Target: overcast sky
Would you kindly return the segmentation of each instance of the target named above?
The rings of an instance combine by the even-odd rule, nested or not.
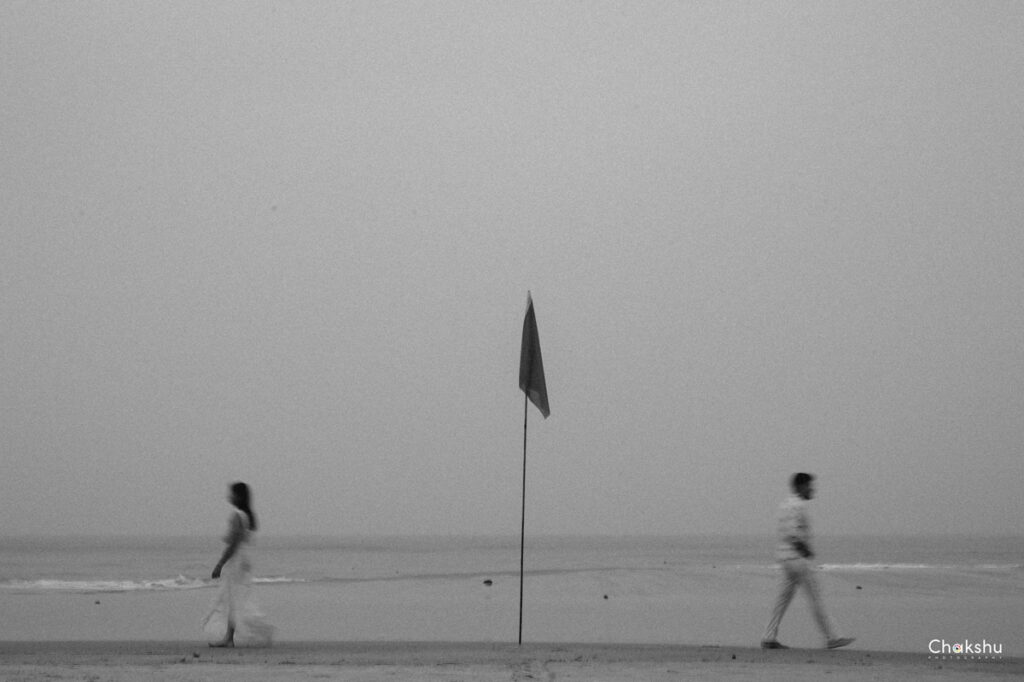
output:
[[[0,3],[0,533],[220,533],[226,515],[225,485],[248,480],[266,533],[519,533],[524,399],[517,386],[520,336],[528,289],[534,298],[552,412],[546,421],[530,406],[527,533],[773,533],[773,512],[794,470],[818,474],[817,533],[1020,533],[1024,471],[1024,4],[1013,2],[431,2],[267,3],[13,2]]]

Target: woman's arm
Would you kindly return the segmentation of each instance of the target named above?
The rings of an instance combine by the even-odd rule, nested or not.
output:
[[[216,579],[220,577],[222,568],[226,563],[235,553],[242,540],[243,536],[242,520],[239,514],[234,514],[229,524],[229,530],[225,541],[227,545],[219,561],[213,571],[212,578]]]

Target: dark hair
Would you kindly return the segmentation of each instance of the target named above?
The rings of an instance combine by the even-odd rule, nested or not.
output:
[[[257,523],[255,515],[251,508],[251,498],[249,486],[243,482],[236,482],[230,486],[233,496],[233,500],[236,507],[247,515],[249,522],[249,529],[255,531],[257,528]]]
[[[793,475],[791,479],[791,488],[795,491],[799,488],[809,483],[814,480],[814,475],[807,473],[801,472]]]

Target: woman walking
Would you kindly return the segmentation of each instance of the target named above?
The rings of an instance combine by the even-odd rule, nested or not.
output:
[[[212,574],[213,579],[221,579],[220,591],[209,613],[203,621],[205,632],[221,639],[209,644],[215,647],[233,647],[237,636],[240,640],[259,645],[270,645],[273,634],[273,627],[266,623],[253,598],[252,591],[252,568],[250,556],[250,546],[252,535],[257,529],[256,517],[252,510],[250,489],[245,483],[237,482],[229,487],[228,500],[234,508],[229,518],[228,531],[224,538],[226,547]]]

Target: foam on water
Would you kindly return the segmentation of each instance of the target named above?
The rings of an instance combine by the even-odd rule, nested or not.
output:
[[[69,580],[53,579],[0,581],[0,590],[24,593],[80,593],[84,594],[101,593],[157,592],[201,589],[215,586],[219,582],[209,579],[198,579],[180,576],[174,578],[143,580]],[[296,583],[305,581],[281,577],[269,577],[267,578],[254,578],[255,583],[281,584]]]
[[[850,571],[883,571],[887,570],[900,571],[981,571],[996,572],[1018,570],[1022,566],[1017,564],[984,564],[964,565],[942,564],[892,563],[850,563],[846,564],[826,563],[819,566],[820,570],[837,572]]]

